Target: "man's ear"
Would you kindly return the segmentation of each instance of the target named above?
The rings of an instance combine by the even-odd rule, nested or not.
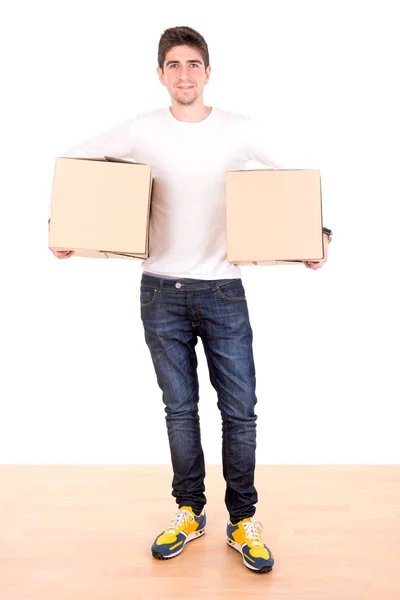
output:
[[[159,78],[160,82],[165,86],[165,81],[162,69],[159,67],[157,67],[157,71]]]
[[[206,76],[205,83],[206,85],[209,81],[211,72],[211,66],[208,66],[206,70]]]

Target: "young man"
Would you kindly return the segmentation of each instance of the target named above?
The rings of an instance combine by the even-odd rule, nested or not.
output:
[[[269,141],[247,117],[204,105],[203,91],[211,76],[207,44],[199,33],[188,27],[166,29],[161,37],[158,52],[158,76],[171,97],[171,107],[142,114],[68,150],[62,155],[79,157],[130,156],[140,162],[152,165],[154,181],[149,241],[149,258],[141,263],[143,270],[140,289],[141,317],[165,408],[173,472],[172,493],[179,507],[169,526],[156,537],[151,549],[154,558],[165,559],[177,556],[188,541],[202,537],[206,527],[205,467],[198,412],[199,390],[195,345],[201,336],[207,360],[211,382],[217,393],[223,424],[222,459],[226,487],[225,502],[229,515],[226,531],[226,542],[241,553],[245,567],[260,572],[270,572],[274,563],[273,556],[261,537],[262,524],[254,518],[258,498],[254,483],[256,436],[256,415],[255,370],[252,347],[253,335],[239,266],[226,261],[225,174],[227,170],[243,169],[249,160],[256,160],[276,168],[300,168],[304,166],[286,156],[277,156]],[[328,234],[324,236],[324,260],[318,263],[305,263],[307,268],[318,269],[327,261]],[[68,258],[73,251],[59,252],[52,250],[58,258]]]

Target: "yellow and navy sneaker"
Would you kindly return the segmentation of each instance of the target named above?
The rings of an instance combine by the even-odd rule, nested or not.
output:
[[[227,524],[227,541],[228,545],[234,548],[242,554],[244,565],[250,569],[259,572],[267,572],[271,571],[274,564],[274,560],[272,554],[261,538],[261,534],[263,528],[260,522],[254,519],[254,517],[248,517],[234,524],[229,520]]]
[[[158,535],[151,548],[152,554],[155,558],[162,559],[168,559],[176,556],[181,553],[186,543],[200,537],[205,533],[206,518],[204,506],[202,512],[198,515],[195,514],[190,506],[181,506],[177,511],[168,528]]]

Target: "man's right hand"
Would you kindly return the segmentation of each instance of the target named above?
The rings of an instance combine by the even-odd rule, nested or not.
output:
[[[74,251],[70,250],[62,251],[56,250],[50,247],[49,248],[53,253],[56,257],[60,259],[67,258],[71,257],[74,253]]]
[[[49,246],[49,248],[52,252],[57,258],[62,259],[71,257],[74,253],[74,251],[70,250],[66,250],[62,251],[54,249]],[[50,230],[50,219],[48,220],[49,228]]]

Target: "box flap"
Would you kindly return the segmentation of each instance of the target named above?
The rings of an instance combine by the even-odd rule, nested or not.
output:
[[[145,163],[141,163],[131,158],[121,158],[106,156],[103,158],[109,162],[119,162],[123,163],[134,164],[142,165]]]
[[[106,162],[106,159],[103,157],[89,157],[91,158],[85,157],[73,157],[61,156],[63,157],[58,157],[57,160],[61,159],[72,160],[80,160],[95,161],[99,161]]]

